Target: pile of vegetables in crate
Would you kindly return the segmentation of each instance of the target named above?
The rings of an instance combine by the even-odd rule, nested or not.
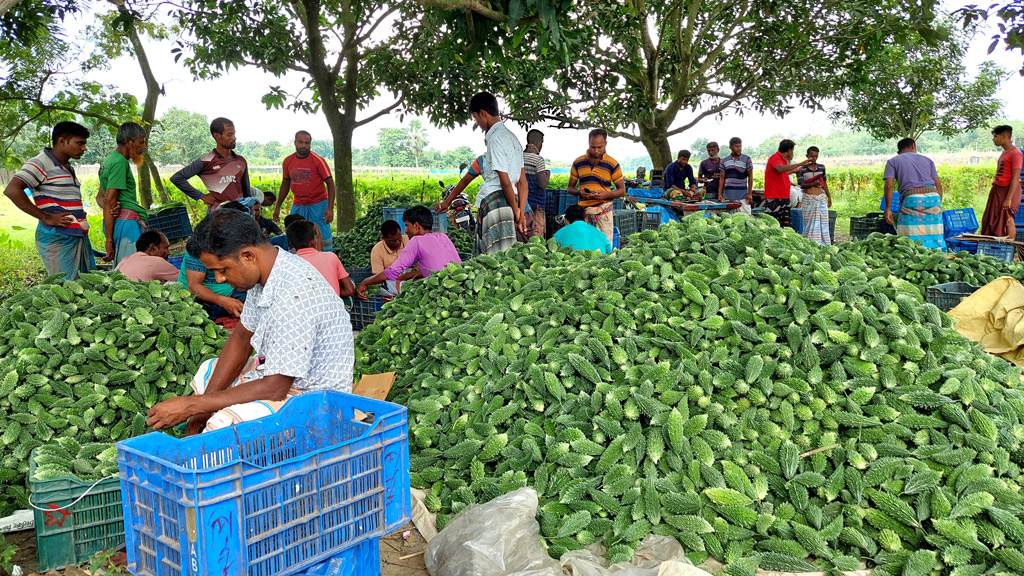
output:
[[[0,485],[0,516],[26,503],[25,478],[29,470],[29,455],[36,447],[36,480],[71,475],[84,479],[100,478],[117,470],[111,444],[146,432],[145,414],[155,403],[184,392],[200,361],[216,355],[225,337],[186,290],[177,284],[131,282],[120,274],[87,273],[74,282],[52,278],[0,304]]]
[[[334,250],[347,269],[370,267],[370,254],[373,247],[381,239],[380,230],[383,220],[383,210],[387,207],[410,207],[424,204],[407,195],[399,195],[386,197],[369,206],[364,216],[357,219],[353,228],[349,231],[341,235],[340,241],[335,241]],[[456,226],[449,226],[448,234],[458,252],[471,252],[473,244],[470,235]]]
[[[948,254],[935,249],[926,248],[906,237],[886,234],[873,233],[867,239],[839,244],[839,248],[842,252],[857,254],[863,258],[863,263],[870,269],[869,278],[881,274],[891,274],[915,284],[924,295],[927,287],[949,282],[966,282],[980,287],[1002,276],[1024,277],[1024,269],[1020,263],[1007,263],[985,255],[973,255],[966,252]]]
[[[400,375],[391,399],[409,406],[412,483],[430,492],[426,502],[442,529],[454,512],[528,485],[539,492],[541,533],[552,557],[601,541],[611,561],[625,561],[650,532],[677,538],[695,564],[714,556],[730,575],[753,574],[756,568],[787,571],[858,569],[864,561],[878,575],[1024,573],[1021,472],[1024,461],[1024,397],[1018,389],[1020,370],[984,352],[951,329],[952,319],[923,301],[917,286],[890,274],[874,275],[858,255],[809,243],[772,220],[739,217],[691,218],[631,237],[629,246],[611,255],[567,251],[535,239],[498,257],[482,256],[416,283],[357,338],[357,356],[362,373],[396,370]]]

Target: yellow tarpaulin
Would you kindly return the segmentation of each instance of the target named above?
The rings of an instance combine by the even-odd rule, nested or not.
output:
[[[1002,277],[976,290],[974,294],[966,298],[956,307],[949,311],[949,315],[958,321],[956,330],[965,337],[982,345],[988,353],[1001,357],[1019,366],[1024,367],[1024,286],[1014,278]]]

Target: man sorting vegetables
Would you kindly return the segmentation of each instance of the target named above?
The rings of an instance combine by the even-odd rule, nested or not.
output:
[[[354,349],[351,324],[342,302],[317,270],[305,260],[270,244],[253,218],[247,214],[231,210],[219,210],[207,216],[196,228],[188,249],[218,280],[247,293],[239,324],[229,337],[219,357],[202,363],[191,383],[195,395],[178,396],[157,404],[148,413],[147,424],[157,429],[173,426],[188,420],[187,434],[213,430],[272,414],[290,397],[308,391],[331,390],[350,393],[353,375]]]

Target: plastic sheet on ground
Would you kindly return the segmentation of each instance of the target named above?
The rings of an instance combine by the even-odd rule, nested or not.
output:
[[[1001,357],[1019,366],[1024,367],[1024,287],[1017,280],[1010,277],[1002,277],[978,289],[947,313],[958,321],[956,329],[963,336],[982,345],[988,353]]]
[[[536,517],[538,502],[536,492],[530,488],[523,488],[497,498],[485,504],[468,507],[449,522],[444,531],[436,533],[435,515],[428,513],[423,505],[424,491],[413,490],[413,522],[428,542],[424,559],[428,572],[434,576],[467,576],[485,574],[492,576],[709,576],[707,572],[691,566],[678,542],[671,538],[653,535],[644,540],[631,562],[608,567],[602,546],[595,544],[588,549],[566,553],[559,562],[552,559],[543,546]]]

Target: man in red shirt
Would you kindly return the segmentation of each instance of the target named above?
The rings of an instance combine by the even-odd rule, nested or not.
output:
[[[809,159],[798,163],[790,163],[794,155],[795,144],[792,140],[784,139],[779,143],[778,151],[768,159],[765,171],[765,188],[764,193],[766,213],[776,218],[781,226],[786,227],[790,226],[790,193],[791,185],[789,174],[808,164]]]
[[[217,208],[220,204],[251,196],[249,175],[246,160],[233,152],[237,142],[235,127],[232,121],[226,118],[219,117],[210,122],[210,132],[216,143],[216,147],[210,152],[200,157],[171,176],[170,181],[190,198],[200,200],[212,210]],[[205,194],[190,184],[189,179],[195,176],[199,176],[207,190]]]
[[[1012,127],[1008,125],[1000,125],[993,129],[993,143],[1004,149],[998,161],[996,175],[989,196],[983,218],[981,234],[990,236],[1005,237],[1011,240],[1016,240],[1015,215],[1021,204],[1021,170],[1024,157],[1021,151],[1013,145]]]
[[[329,166],[325,159],[311,151],[311,134],[303,130],[296,133],[294,144],[296,152],[285,159],[283,163],[283,177],[273,215],[274,222],[280,221],[280,209],[290,189],[294,194],[291,214],[299,214],[309,221],[316,223],[320,229],[323,242],[323,250],[328,251],[332,249],[333,239],[330,225],[333,220],[334,205],[336,195],[335,186]]]

